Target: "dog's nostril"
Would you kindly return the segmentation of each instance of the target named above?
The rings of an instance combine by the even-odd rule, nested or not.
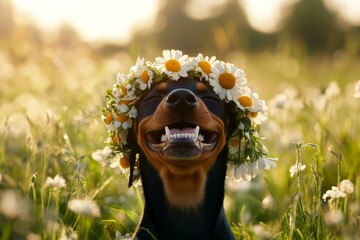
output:
[[[179,99],[177,94],[170,94],[167,98],[167,100],[166,98],[167,103],[172,104],[176,104],[179,100]]]
[[[197,99],[195,95],[190,91],[186,89],[176,89],[169,94],[166,99],[167,105],[169,107],[176,111],[180,112],[184,112],[189,110],[193,108],[196,104],[197,103]]]

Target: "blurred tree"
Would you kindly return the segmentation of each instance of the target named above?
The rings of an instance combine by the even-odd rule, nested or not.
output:
[[[338,25],[334,14],[330,13],[321,0],[300,0],[294,7],[294,11],[286,21],[282,30],[281,29],[281,34],[287,36],[291,42],[299,42],[311,53],[323,51],[334,51],[343,46],[344,42],[344,33]]]
[[[205,52],[208,54],[215,54],[219,57],[222,57],[231,50],[244,50],[248,49],[255,50],[275,45],[277,40],[277,34],[266,34],[260,33],[254,30],[249,26],[242,8],[239,5],[237,0],[232,0],[224,1],[224,5],[219,10],[221,14],[217,12],[205,19],[200,20],[196,20],[190,17],[186,12],[186,5],[190,0],[181,1],[175,0],[163,1],[163,7],[158,13],[157,20],[150,32],[138,31],[134,34],[134,38],[131,45],[143,48],[149,47],[149,42],[155,44],[156,48],[165,49],[181,49],[190,54],[196,54],[199,52]]]

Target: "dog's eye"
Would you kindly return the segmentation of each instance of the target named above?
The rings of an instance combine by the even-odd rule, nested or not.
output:
[[[210,102],[217,103],[221,103],[221,101],[218,97],[212,96],[204,96],[201,98],[203,102]]]
[[[143,100],[143,102],[148,102],[157,101],[161,101],[163,97],[164,96],[156,95],[149,95],[151,96],[146,96]]]

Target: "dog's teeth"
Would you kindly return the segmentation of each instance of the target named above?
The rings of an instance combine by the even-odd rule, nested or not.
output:
[[[200,134],[199,134],[197,138],[198,140],[202,142],[203,140],[204,142],[204,136]]]
[[[198,126],[196,126],[194,133],[194,138],[197,139],[198,139],[199,131],[200,131],[200,127]]]
[[[165,142],[167,139],[166,135],[164,133],[161,137],[161,142]]]
[[[169,129],[167,125],[165,128],[165,134],[167,138],[167,140],[170,140],[171,136],[172,136],[171,133],[170,129]]]

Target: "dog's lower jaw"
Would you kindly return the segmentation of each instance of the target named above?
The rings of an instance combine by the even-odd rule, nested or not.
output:
[[[180,175],[172,173],[168,168],[164,167],[160,171],[160,176],[162,180],[164,185],[165,195],[170,206],[177,208],[188,209],[195,208],[202,203],[204,196],[207,173],[200,167],[195,170],[190,174],[184,175]]]

